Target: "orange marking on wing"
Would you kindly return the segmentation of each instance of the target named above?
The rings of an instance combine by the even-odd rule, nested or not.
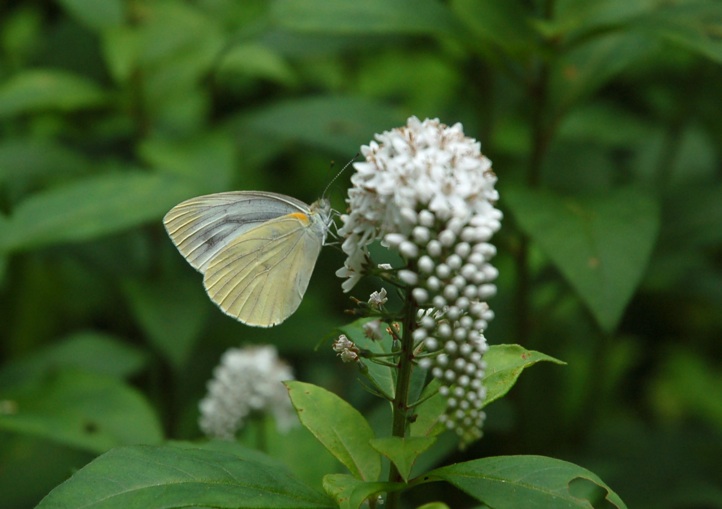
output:
[[[288,216],[297,219],[306,225],[310,224],[310,220],[308,215],[302,212],[296,212],[288,214]]]

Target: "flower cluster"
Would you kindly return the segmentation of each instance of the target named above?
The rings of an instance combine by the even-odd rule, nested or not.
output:
[[[345,335],[341,334],[337,340],[333,342],[332,348],[342,360],[342,362],[346,363],[354,361],[358,361],[360,349]]]
[[[250,415],[259,412],[271,412],[274,416],[279,430],[286,430],[297,422],[287,391],[281,382],[294,379],[290,367],[278,358],[276,349],[272,346],[251,346],[244,348],[231,348],[223,354],[220,365],[215,368],[214,377],[208,384],[208,393],[199,403],[200,414],[199,426],[206,436],[228,439],[232,439]]]
[[[376,141],[361,148],[366,161],[356,163],[348,198],[349,212],[342,216],[343,225],[338,232],[344,239],[342,247],[347,256],[344,267],[336,274],[347,279],[342,287],[348,292],[372,266],[367,247],[375,240],[398,252],[406,263],[404,267],[387,271],[387,277],[394,277],[409,289],[411,296],[421,311],[413,335],[416,345],[423,345],[426,352],[420,364],[429,369],[442,385],[441,391],[447,398],[447,411],[443,418],[449,428],[455,430],[465,445],[480,436],[484,415],[481,410],[485,395],[482,383],[485,367],[483,355],[488,348],[483,333],[493,314],[485,302],[497,292],[493,282],[499,272],[489,263],[497,249],[488,241],[500,227],[501,213],[494,205],[498,198],[491,163],[481,152],[479,142],[465,136],[460,124],[447,126],[434,119],[421,121],[412,116],[405,126],[376,136]]]

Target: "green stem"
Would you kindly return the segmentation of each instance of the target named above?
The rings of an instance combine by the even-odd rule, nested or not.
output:
[[[411,294],[411,288],[407,288],[406,294],[401,342],[401,347],[398,353],[398,370],[397,374],[395,396],[392,402],[393,407],[392,436],[404,438],[406,434],[409,417],[410,406],[408,404],[414,355],[414,343],[412,334],[416,326],[416,318],[417,306]],[[400,492],[389,493],[386,505],[386,509],[397,509],[400,504]],[[403,482],[403,478],[394,464],[392,462],[388,478],[389,482]]]

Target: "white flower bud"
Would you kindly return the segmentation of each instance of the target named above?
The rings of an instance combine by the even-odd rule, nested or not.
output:
[[[486,264],[484,268],[484,273],[487,281],[493,281],[498,277],[499,273],[498,269],[492,265],[490,264]]]
[[[446,229],[439,233],[438,239],[442,246],[449,247],[453,245],[456,239],[456,235],[450,230]]]
[[[488,323],[487,321],[482,319],[479,319],[474,321],[473,328],[477,330],[484,330],[488,327]]]
[[[480,242],[487,241],[491,238],[493,234],[493,230],[487,226],[477,226],[475,234],[475,242]]]
[[[419,224],[425,227],[430,228],[434,226],[435,222],[435,215],[431,212],[427,210],[421,210],[418,214],[418,220]]]
[[[433,318],[433,317],[426,315],[420,320],[420,324],[424,329],[428,330],[432,330],[437,327],[436,326],[436,322]]]
[[[487,242],[480,243],[474,244],[473,251],[482,254],[486,259],[490,259],[494,257],[497,253],[496,247],[494,245]]]
[[[410,241],[402,241],[398,248],[401,255],[407,258],[413,259],[418,256],[418,246]]]
[[[492,284],[485,284],[480,286],[479,285],[478,298],[480,299],[487,300],[495,296],[497,291],[496,285]]]
[[[439,257],[443,251],[443,247],[439,241],[439,240],[434,239],[430,241],[426,247],[426,249],[429,255],[435,258]]]
[[[476,283],[475,279],[474,279],[479,272],[477,268],[471,263],[467,263],[461,267],[460,271],[460,275],[469,281],[473,281]]]
[[[469,255],[468,259],[468,263],[474,266],[479,270],[481,270],[483,266],[486,262],[486,258],[482,253],[478,252],[474,252]]]
[[[417,304],[424,304],[428,300],[429,296],[427,291],[423,288],[417,287],[412,290],[412,295]]]
[[[415,226],[412,231],[412,236],[416,244],[421,245],[426,245],[430,239],[430,232],[428,228],[423,226]]]
[[[478,291],[478,287],[474,285],[469,284],[464,288],[463,295],[469,299],[473,299],[477,297]]]
[[[418,276],[414,271],[403,269],[398,272],[398,276],[401,281],[406,284],[412,286],[417,284],[418,280]]]
[[[384,243],[390,248],[394,249],[398,249],[401,244],[407,240],[405,236],[401,234],[397,233],[389,233],[384,236]]]
[[[453,254],[446,258],[446,263],[449,267],[450,269],[455,271],[459,269],[462,265],[463,262],[460,256],[456,254]]]
[[[428,351],[435,351],[439,348],[438,341],[433,337],[430,336],[425,339],[424,344],[424,345]]]
[[[444,280],[448,278],[451,274],[451,268],[447,265],[443,263],[441,263],[436,266],[436,274],[440,279]]]
[[[419,258],[418,263],[418,268],[422,274],[429,274],[434,271],[435,263],[432,258],[427,255],[424,255]]]
[[[433,276],[429,276],[426,281],[426,286],[430,291],[434,292],[438,291],[441,287],[441,282],[437,277]]]
[[[462,229],[460,238],[465,242],[472,243],[477,243],[476,236],[476,230],[473,226],[469,226]]]
[[[417,222],[417,215],[415,211],[412,207],[401,207],[400,211],[400,216],[409,224],[413,224]]]
[[[452,284],[459,290],[463,290],[464,287],[467,286],[467,282],[465,278],[461,275],[457,275],[452,278],[451,283]]]
[[[471,247],[469,243],[465,242],[461,242],[455,245],[455,253],[463,259],[467,258],[470,255],[471,251]]]
[[[466,365],[466,362],[463,357],[460,357],[456,358],[453,364],[454,369],[458,372],[463,372],[464,369]]]
[[[452,285],[446,285],[443,290],[443,294],[447,301],[453,301],[458,297],[459,293],[459,292],[457,287]]]
[[[451,337],[452,333],[452,329],[450,325],[445,322],[443,322],[438,325],[438,330],[437,330],[439,338],[445,339]]]
[[[464,226],[467,220],[466,218],[458,217],[454,217],[450,219],[446,226],[446,229],[454,233],[455,236],[458,235]]]
[[[442,295],[437,295],[433,297],[432,302],[433,306],[438,309],[443,309],[447,304],[447,302]]]

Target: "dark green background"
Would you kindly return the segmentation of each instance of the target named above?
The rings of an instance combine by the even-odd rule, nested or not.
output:
[[[225,348],[256,342],[275,343],[301,379],[327,386],[374,417],[376,402],[357,387],[354,370],[338,363],[327,344],[334,328],[349,322],[343,311],[349,304],[334,273],[344,260],[338,249],[324,249],[302,308],[283,325],[268,330],[248,328],[222,315],[204,295],[200,278],[177,253],[160,225],[164,212],[186,197],[234,189],[261,189],[289,194],[310,202],[317,198],[338,169],[378,132],[403,125],[409,115],[463,123],[467,135],[479,139],[496,172],[505,219],[497,238],[498,296],[490,303],[497,315],[486,334],[491,344],[518,343],[568,362],[568,366],[541,365],[526,372],[508,398],[489,406],[485,438],[462,455],[446,444],[427,458],[437,464],[498,454],[543,454],[573,461],[600,475],[632,508],[722,508],[722,86],[722,4],[717,0],[306,0],[244,1],[36,0],[0,4],[0,490],[3,508],[30,507],[74,470],[113,445],[198,438],[196,407],[215,364]],[[433,484],[410,494],[415,503],[442,498],[455,508],[466,504],[452,491]],[[328,459],[299,452],[288,463],[323,472],[334,466]],[[342,210],[348,171],[330,189],[334,208]],[[375,285],[356,288],[352,294],[365,300]]]

